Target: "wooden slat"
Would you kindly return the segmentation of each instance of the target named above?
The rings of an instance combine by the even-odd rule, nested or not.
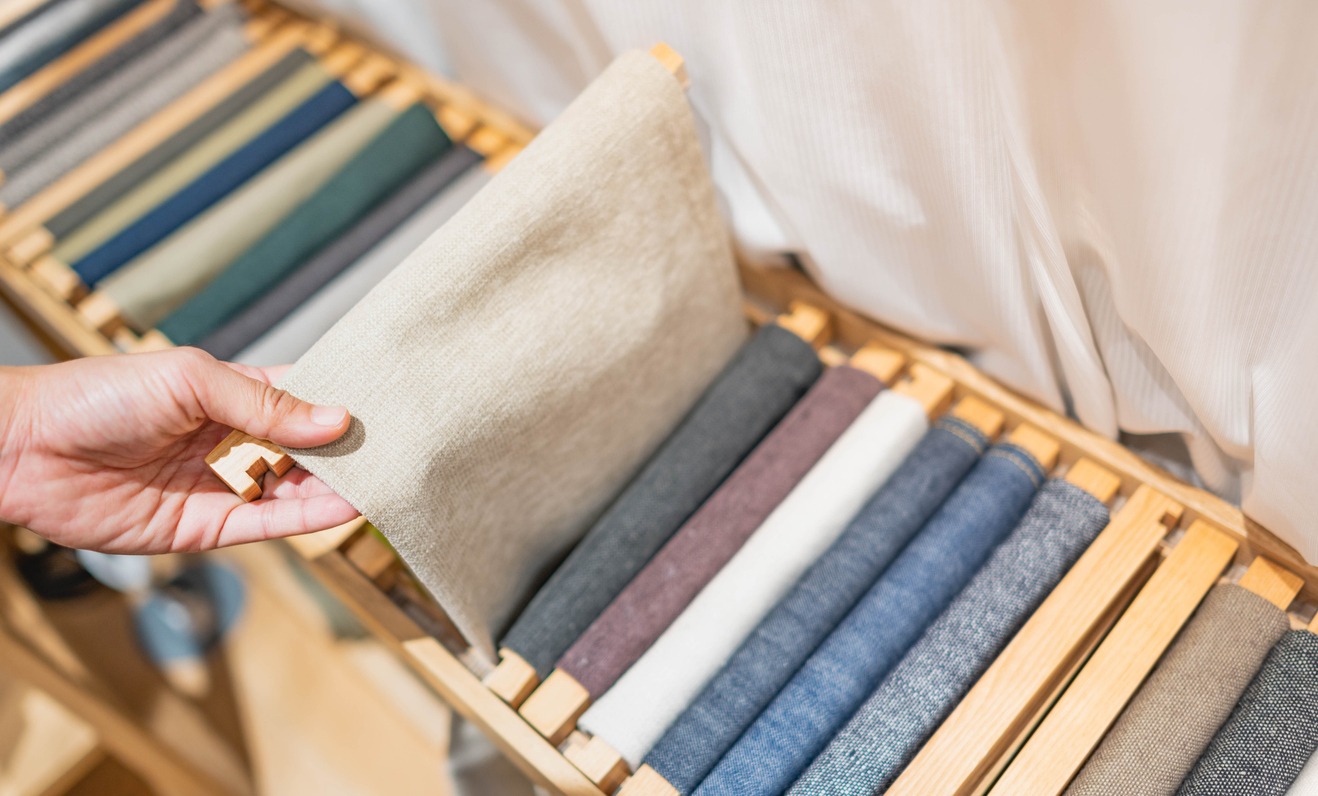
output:
[[[575,727],[577,721],[591,703],[589,692],[567,672],[557,669],[550,673],[521,706],[519,711],[524,719],[555,746],[562,742]]]
[[[1287,609],[1298,593],[1303,585],[1303,579],[1260,555],[1250,565],[1238,584],[1271,602],[1283,611]]]
[[[1005,421],[1003,413],[975,396],[966,396],[960,400],[952,410],[951,415],[975,427],[990,440],[994,439],[1000,434]]]
[[[564,756],[604,792],[611,793],[625,780],[631,771],[621,755],[600,738],[594,737],[569,746],[564,749]]]
[[[893,796],[921,796],[932,793],[968,796],[1027,727],[1036,712],[1088,648],[1107,611],[1137,578],[1170,526],[1177,523],[1183,507],[1148,487],[1138,489],[953,711],[888,792]]]
[[[795,334],[817,349],[828,343],[830,326],[828,313],[804,302],[793,302],[789,307],[789,312],[779,316],[776,320],[777,325]]]
[[[1080,460],[1073,465],[1067,473],[1065,480],[1069,483],[1088,492],[1101,502],[1108,503],[1114,498],[1120,486],[1120,480],[1117,476],[1091,460],[1086,458]]]
[[[520,707],[535,689],[539,682],[539,678],[535,669],[519,655],[507,648],[500,650],[500,663],[483,681],[484,686],[512,707]]]
[[[945,376],[917,362],[908,369],[907,378],[899,382],[891,388],[893,391],[915,399],[923,406],[928,416],[935,417],[941,414],[950,403],[953,393],[953,382]]]
[[[1062,793],[1198,605],[1233,558],[1237,545],[1233,539],[1204,522],[1195,522],[1168,556],[991,790],[996,795],[1035,794],[1042,796]]]
[[[83,322],[68,306],[36,284],[26,273],[16,268],[4,258],[0,258],[0,288],[11,301],[26,310],[27,316],[35,321],[45,333],[51,336],[57,344],[75,356],[99,355],[117,353],[117,350],[107,338]]]
[[[626,780],[616,796],[680,796],[679,791],[669,783],[653,769],[647,765],[642,765],[634,775]]]

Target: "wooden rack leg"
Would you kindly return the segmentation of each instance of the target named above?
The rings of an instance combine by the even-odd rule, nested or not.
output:
[[[235,429],[204,459],[212,470],[230,489],[246,501],[253,501],[261,495],[261,479],[267,471],[283,477],[293,465],[293,460],[285,451],[271,443],[258,439]]]
[[[521,707],[520,712],[524,719],[554,745],[561,744],[575,727],[577,721],[591,703],[590,695],[584,687],[563,670],[554,670],[530,696]]]

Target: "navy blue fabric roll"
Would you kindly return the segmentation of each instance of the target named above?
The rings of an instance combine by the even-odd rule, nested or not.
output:
[[[56,109],[70,102],[150,49],[184,24],[200,14],[201,10],[194,0],[178,0],[174,8],[166,15],[121,45],[54,88],[0,126],[0,150],[29,129],[42,121]]]
[[[355,96],[338,81],[329,84],[271,128],[222,161],[170,199],[151,211],[74,264],[73,268],[88,286],[93,286],[120,267],[165,238],[292,149],[356,102]]]
[[[1046,476],[1037,461],[1022,448],[1001,443],[990,450],[943,505],[694,792],[700,796],[728,794],[776,796],[784,792],[814,760],[930,624],[947,607],[1020,520]]]
[[[0,39],[0,92],[5,91],[140,3],[142,0],[65,0],[59,3],[46,5],[39,13],[28,18],[10,35]]]
[[[458,146],[446,154],[356,223],[325,249],[298,268],[295,272],[197,344],[219,359],[228,360],[243,350],[360,258],[465,172],[482,162],[482,156],[465,146]]]
[[[848,526],[831,548],[813,564],[793,589],[762,622],[693,703],[666,732],[644,760],[684,795],[691,793],[746,730],[970,471],[989,443],[976,427],[951,416],[939,421]]]

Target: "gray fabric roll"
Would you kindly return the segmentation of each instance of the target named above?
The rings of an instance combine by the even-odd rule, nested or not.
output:
[[[243,53],[250,45],[243,31],[243,15],[235,6],[225,6],[186,25],[156,48],[20,138],[0,155],[0,168],[6,172],[6,182],[0,186],[0,201],[9,207],[16,207],[179,97]]]
[[[185,23],[199,15],[201,11],[194,0],[179,0],[174,8],[163,17],[117,48],[58,85],[0,126],[0,153],[29,130],[151,49]]]
[[[1318,637],[1307,631],[1289,631],[1273,648],[1262,667],[1177,792],[1179,796],[1283,796],[1318,747]],[[1219,654],[1233,654],[1233,650],[1224,647]]]
[[[0,40],[0,89],[6,89],[28,74],[77,43],[97,28],[125,12],[141,0],[62,0],[62,2],[47,5],[40,12],[25,19],[22,25]]]
[[[1259,595],[1233,584],[1219,584],[1208,595],[1068,789],[1067,796],[1171,796],[1224,722],[1277,641],[1290,629],[1286,614]]]
[[[296,71],[315,60],[312,56],[300,48],[289,53],[255,78],[233,91],[150,151],[122,169],[49,220],[45,226],[59,240],[92,218],[170,161],[187,151],[215,129],[246,108],[260,96]]]

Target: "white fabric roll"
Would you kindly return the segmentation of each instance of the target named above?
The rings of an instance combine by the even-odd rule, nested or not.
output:
[[[888,389],[875,398],[726,565],[647,652],[580,718],[580,727],[602,737],[635,768],[657,740],[810,565],[829,548],[868,499],[886,481],[928,429],[929,421],[918,401]]]
[[[1288,791],[1288,796],[1318,796],[1318,755],[1310,759]]]

